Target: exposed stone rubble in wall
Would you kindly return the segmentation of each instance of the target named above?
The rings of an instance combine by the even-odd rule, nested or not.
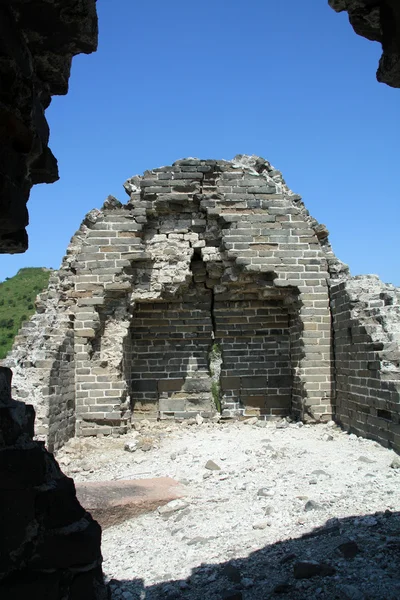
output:
[[[28,223],[28,214],[26,205],[32,185],[40,183],[52,183],[58,179],[57,161],[48,146],[49,129],[44,113],[54,95],[67,94],[72,57],[78,53],[92,53],[97,47],[97,27],[96,0],[38,0],[34,1],[11,0],[0,3],[0,134],[1,138],[0,183],[0,253],[24,252],[28,245],[27,235],[25,229]]]
[[[376,275],[355,277],[332,285],[331,296],[334,332],[334,342],[336,393],[336,419],[347,429],[357,434],[374,439],[387,446],[400,450],[400,289],[382,283]]]
[[[72,265],[85,240],[88,229],[86,224],[94,218],[93,213],[89,213],[78,232],[73,236],[60,270],[51,275],[47,289],[36,298],[36,312],[30,320],[24,323],[15,340],[12,353],[3,361],[3,365],[13,369],[13,393],[17,399],[32,402],[36,412],[36,422],[35,433],[38,440],[45,440],[50,451],[58,447],[75,435],[75,406],[74,323],[74,308],[76,301],[76,296],[73,279],[74,275]]]
[[[0,597],[5,599],[22,600],[28,597],[52,600],[106,600],[107,596],[101,569],[102,560],[100,546],[101,528],[80,505],[76,498],[73,480],[63,475],[52,454],[48,453],[41,442],[33,442],[34,414],[32,406],[11,399],[11,370],[0,366],[0,495],[1,499],[0,528]]]
[[[332,416],[331,397],[331,331],[328,290],[328,265],[336,263],[327,240],[327,230],[310,217],[299,197],[288,189],[280,173],[261,157],[237,156],[233,161],[186,159],[127,180],[124,187],[130,198],[126,205],[109,196],[101,210],[91,210],[69,248],[53,292],[58,311],[73,330],[76,435],[88,435],[126,431],[134,418],[179,417],[215,413],[215,378],[211,375],[209,356],[213,343],[221,349],[220,393],[224,415],[258,415],[264,419],[294,414],[304,419],[328,419]],[[21,361],[17,344],[6,363],[18,366]],[[58,447],[67,435],[59,431],[57,440],[50,435],[49,442]],[[59,403],[59,394],[45,398],[45,404]],[[45,324],[49,308],[35,318]],[[15,390],[22,389],[17,372]],[[47,343],[43,338],[39,345],[46,351]],[[52,422],[45,424],[51,432]]]
[[[398,0],[328,0],[331,7],[338,12],[347,11],[351,25],[356,33],[372,41],[377,41],[381,43],[383,53],[379,63],[377,74],[377,80],[396,88],[400,87],[400,5]]]

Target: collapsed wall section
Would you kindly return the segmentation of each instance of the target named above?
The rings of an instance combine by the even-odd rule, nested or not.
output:
[[[101,210],[91,210],[71,243],[53,291],[54,305],[72,332],[74,356],[69,365],[74,369],[76,436],[127,431],[134,419],[148,415],[165,417],[207,413],[220,407],[226,415],[256,414],[264,418],[290,414],[306,419],[328,419],[332,417],[331,336],[328,288],[328,265],[331,272],[338,266],[327,242],[327,230],[310,217],[299,197],[288,189],[282,177],[266,160],[256,157],[238,156],[232,161],[184,159],[128,180],[124,187],[130,198],[126,205],[109,196]],[[43,360],[53,359],[49,339],[39,338]],[[37,402],[48,403],[43,395]],[[58,402],[53,394],[50,402]]]
[[[400,290],[392,286],[383,284],[376,276],[359,276],[331,286],[331,299],[333,320],[336,391],[336,418],[343,427],[359,435],[373,439],[384,445],[400,451]]]
[[[13,369],[13,389],[15,397],[24,401],[28,401],[34,405],[37,417],[35,431],[38,440],[45,440],[50,451],[62,446],[67,440],[75,435],[75,362],[73,316],[68,307],[73,301],[67,299],[68,292],[71,291],[71,283],[63,278],[63,272],[51,275],[47,290],[38,296],[36,303],[37,312],[30,320],[24,323],[15,339],[12,351],[2,364]]]

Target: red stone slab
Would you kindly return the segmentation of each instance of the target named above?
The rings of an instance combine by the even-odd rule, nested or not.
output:
[[[77,496],[82,506],[105,528],[115,525],[138,515],[155,510],[158,507],[183,496],[184,492],[183,486],[173,479],[166,477],[135,480],[118,480],[98,482],[75,483]]]

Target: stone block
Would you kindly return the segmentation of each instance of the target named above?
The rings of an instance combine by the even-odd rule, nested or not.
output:
[[[176,481],[167,477],[162,478],[133,480],[123,480],[103,482],[77,483],[77,495],[80,502],[96,519],[102,527],[106,528],[153,510],[183,496],[185,492],[183,486]]]
[[[158,389],[158,384],[157,380],[149,379],[145,379],[147,380],[132,380],[131,385],[133,394],[136,392],[148,392],[157,391]]]
[[[225,376],[221,377],[221,386],[222,390],[239,390],[240,388],[240,377],[228,376]]]
[[[250,395],[242,393],[241,396],[241,400],[242,404],[246,407],[246,412],[251,408],[256,409],[260,409],[265,408],[266,402],[266,395],[264,394],[254,395]]]
[[[244,389],[256,388],[259,389],[265,389],[267,386],[267,377],[265,376],[248,376],[244,377],[241,377],[241,388]]]
[[[186,403],[185,399],[165,398],[159,398],[159,408],[160,412],[167,412],[171,413],[178,412],[184,412]]]

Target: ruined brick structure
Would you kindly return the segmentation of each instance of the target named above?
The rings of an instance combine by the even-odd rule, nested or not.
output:
[[[301,200],[287,188],[280,172],[259,157],[238,156],[232,161],[186,159],[130,179],[124,184],[130,200],[124,205],[110,196],[101,210],[91,210],[73,238],[59,272],[52,276],[48,290],[39,298],[37,314],[24,326],[6,363],[15,370],[15,397],[34,399],[38,417],[37,433],[52,447],[59,447],[71,436],[126,431],[137,418],[185,418],[199,414],[212,416],[220,405],[224,416],[292,417],[313,420],[336,419],[348,427],[394,446],[398,445],[397,379],[399,375],[398,339],[388,331],[382,338],[382,316],[390,305],[395,324],[399,308],[398,293],[376,282],[373,303],[369,296],[371,289],[358,298],[361,280],[349,278],[347,267],[334,256],[328,241],[328,230],[310,217]]]

